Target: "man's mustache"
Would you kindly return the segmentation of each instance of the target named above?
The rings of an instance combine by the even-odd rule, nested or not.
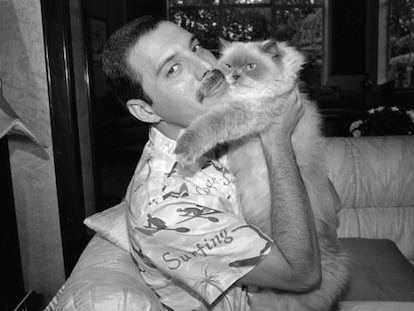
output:
[[[197,99],[201,102],[202,102],[204,98],[208,96],[213,90],[225,80],[225,75],[218,69],[213,69],[213,70],[207,73],[203,80],[203,84],[197,92]]]

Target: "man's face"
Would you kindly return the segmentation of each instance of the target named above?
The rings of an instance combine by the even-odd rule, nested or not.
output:
[[[201,47],[197,39],[190,33],[170,22],[161,22],[156,29],[141,37],[130,53],[127,59],[133,70],[139,73],[144,91],[153,100],[152,110],[160,117],[163,122],[178,128],[185,128],[198,116],[208,111],[209,107],[203,104],[199,95],[200,89],[205,88],[206,82],[211,75],[210,71],[216,64],[216,58],[208,51]],[[212,90],[210,95],[216,91]]]

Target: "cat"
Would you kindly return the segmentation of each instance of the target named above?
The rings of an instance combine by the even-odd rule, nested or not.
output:
[[[224,83],[228,83],[228,89],[224,95],[218,98],[205,98],[203,104],[208,105],[210,101],[215,101],[213,109],[203,117],[196,120],[186,129],[178,139],[175,151],[180,162],[184,164],[189,164],[193,163],[217,144],[239,139],[246,136],[251,136],[264,130],[280,112],[283,102],[287,102],[289,97],[293,96],[292,91],[296,83],[297,73],[300,69],[304,60],[303,56],[292,48],[285,45],[282,49],[278,49],[274,41],[266,41],[262,43],[236,43],[227,47],[224,51],[223,57],[219,60],[219,66],[222,72],[232,73],[227,75]],[[235,53],[246,63],[245,55],[252,60],[242,67],[247,74],[240,80],[242,69],[233,70],[226,58]],[[288,67],[290,70],[280,70],[280,67]],[[275,55],[274,57],[264,57],[264,54]],[[278,55],[282,50],[285,55]],[[275,97],[278,97],[277,104],[275,104]]]
[[[329,310],[337,302],[349,279],[348,262],[348,255],[339,249],[336,232],[336,214],[340,207],[339,199],[328,178],[323,159],[324,141],[320,131],[321,118],[314,103],[307,99],[306,95],[300,93],[298,87],[298,74],[305,61],[304,57],[300,52],[284,43],[271,40],[261,42],[235,43],[223,43],[224,47],[219,62],[219,68],[226,74],[226,81],[229,85],[228,89],[211,111],[196,120],[178,137],[176,150],[178,160],[185,164],[192,163],[219,143],[230,142],[230,148],[227,154],[229,166],[236,178],[243,212],[247,223],[255,225],[269,235],[271,234],[270,219],[271,206],[269,180],[262,147],[258,134],[267,130],[284,105],[292,104],[296,101],[301,101],[305,110],[292,135],[292,143],[296,160],[310,200],[320,247],[322,267],[322,283],[318,289],[304,294],[279,294],[274,291],[270,292],[276,307],[292,310]],[[332,195],[320,195],[327,192]],[[263,208],[253,208],[259,205]]]

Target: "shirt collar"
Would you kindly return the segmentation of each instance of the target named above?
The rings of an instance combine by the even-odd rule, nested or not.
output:
[[[176,145],[176,141],[167,137],[154,127],[150,127],[149,136],[149,140],[152,145],[157,149],[163,152],[169,154],[173,156]]]
[[[156,128],[151,126],[149,133],[149,140],[152,145],[155,149],[172,156],[175,160],[176,155],[174,151],[176,147],[176,141],[168,137],[163,134]],[[226,163],[226,158],[227,146],[222,146],[218,149],[220,150],[219,154],[219,158]],[[212,151],[204,156],[204,160],[208,160],[217,161],[217,156],[215,151]]]

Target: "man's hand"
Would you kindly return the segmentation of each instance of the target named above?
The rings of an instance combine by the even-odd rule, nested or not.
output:
[[[303,105],[300,99],[300,95],[297,91],[293,91],[288,97],[286,101],[280,111],[280,116],[276,117],[275,122],[271,125],[272,131],[276,138],[290,138],[298,122],[303,116],[305,110]]]

